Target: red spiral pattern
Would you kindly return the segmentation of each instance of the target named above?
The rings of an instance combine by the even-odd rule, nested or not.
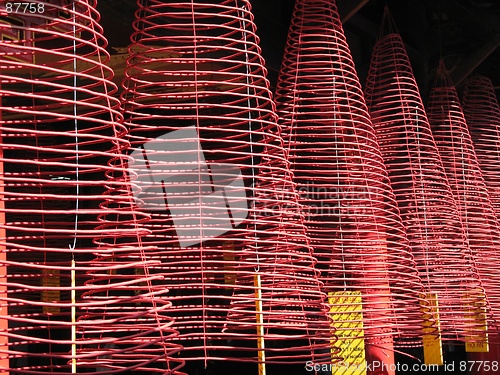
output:
[[[2,315],[0,319],[0,372],[14,374],[62,373],[107,374],[140,371],[173,375],[182,363],[171,358],[180,351],[180,346],[170,342],[177,333],[172,327],[173,320],[167,314],[171,306],[159,276],[150,273],[150,267],[159,261],[146,255],[155,248],[142,246],[141,237],[149,232],[140,225],[149,217],[137,210],[127,166],[130,159],[120,154],[128,145],[116,94],[118,88],[111,81],[114,73],[106,66],[109,58],[94,1],[80,0],[59,5],[46,1],[33,1],[44,6],[44,12],[14,17],[1,11],[7,22],[0,25],[0,50],[1,149],[0,251]]]
[[[421,278],[428,292],[437,294],[443,338],[460,339],[476,325],[469,312],[477,304],[484,304],[484,295],[465,236],[459,213],[438,152],[403,42],[398,34],[392,33],[380,38],[374,48],[366,86],[365,95],[387,169]]]
[[[151,214],[152,220],[145,225],[152,232],[147,238],[148,243],[159,248],[153,256],[161,262],[154,271],[165,276],[164,284],[171,290],[176,313],[176,325],[184,347],[183,358],[197,360],[263,361],[264,353],[266,363],[303,363],[312,358],[317,362],[331,362],[330,346],[335,339],[327,317],[324,294],[302,221],[302,215],[290,174],[259,47],[249,1],[241,0],[175,2],[152,0],[137,10],[122,98],[126,124],[129,128],[134,158],[139,159],[134,168],[142,191],[135,192],[144,203],[142,210]]]
[[[492,203],[498,220],[500,220],[500,108],[492,82],[489,78],[482,76],[476,76],[468,79],[465,84],[465,88],[463,96],[463,109],[472,138],[483,176],[487,185]]]
[[[495,274],[500,260],[499,228],[489,195],[479,164],[461,106],[457,92],[442,63],[438,73],[441,77],[431,92],[427,111],[435,140],[442,159],[446,174],[458,206],[469,245],[486,294],[488,305],[484,307],[490,308],[495,319],[499,318],[500,285],[496,279],[490,276]],[[493,333],[498,336],[497,323],[490,321],[488,325],[491,342]]]
[[[335,2],[331,0],[297,0],[294,11],[276,93],[276,100],[291,165],[306,218],[305,223],[318,261],[326,291],[330,293],[361,292],[367,355],[369,360],[388,360],[379,350],[393,351],[394,346],[417,342],[422,332],[422,320],[421,305],[425,305],[422,286],[389,182],[350,52],[345,38]],[[347,326],[355,327],[354,321],[346,321]]]

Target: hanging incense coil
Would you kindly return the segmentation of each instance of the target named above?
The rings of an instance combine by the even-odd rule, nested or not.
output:
[[[231,359],[235,361],[258,362],[275,363],[303,363],[307,359],[331,362],[330,342],[335,340],[326,311],[325,298],[301,219],[302,215],[285,157],[285,152],[273,105],[249,2],[228,0],[211,3],[195,1],[184,3],[154,0],[138,7],[123,86],[122,101],[139,187],[134,194],[145,203],[141,208],[153,218],[145,225],[151,232],[146,243],[159,247],[154,257],[162,262],[154,271],[164,275],[166,286],[170,289],[176,313],[176,324],[184,350],[181,358],[203,361]]]
[[[492,82],[489,78],[482,76],[475,76],[468,79],[465,84],[463,99],[463,108],[465,116],[474,145],[484,179],[498,220],[500,220],[500,169],[499,165],[500,159],[500,108]]]
[[[457,204],[474,261],[487,297],[487,304],[478,306],[478,311],[484,310],[488,312],[489,321],[477,324],[483,326],[487,323],[489,334],[489,341],[493,341],[493,334],[498,335],[498,329],[496,321],[499,313],[499,306],[500,287],[498,281],[493,276],[500,261],[499,242],[499,229],[495,214],[483,176],[457,93],[443,63],[441,63],[436,83],[431,92],[427,111],[435,140],[451,187]],[[496,320],[491,322],[491,313]]]
[[[0,23],[0,65],[1,152],[0,251],[2,315],[0,322],[0,371],[12,374],[35,374],[56,372],[62,374],[108,374],[129,371],[146,371],[150,373],[177,374],[182,362],[172,359],[181,347],[170,342],[177,334],[168,315],[171,306],[164,286],[158,283],[161,277],[150,273],[149,269],[156,261],[146,254],[155,247],[141,245],[141,237],[150,233],[140,225],[149,217],[137,210],[128,168],[129,158],[122,155],[128,144],[116,95],[117,87],[111,81],[113,73],[106,65],[109,58],[94,1],[62,2],[34,1],[44,12],[26,13],[20,18],[1,10],[4,22]]]
[[[362,302],[363,332],[356,323],[357,315],[336,316],[340,324],[353,328],[351,333],[366,340],[367,361],[383,360],[397,346],[418,342],[422,332],[423,317],[420,309],[427,304],[422,292],[423,287],[419,278],[389,182],[359,82],[334,1],[298,0],[295,6],[276,93],[277,106],[292,169],[299,192],[299,199],[304,208],[306,227],[322,272],[321,278],[329,295],[332,312],[337,311],[342,300],[352,304],[346,309],[353,309],[355,305],[352,295],[360,294]]]
[[[380,38],[375,45],[365,91],[365,95],[387,169],[421,278],[428,293],[437,295],[440,325],[444,339],[461,339],[477,325],[470,313],[478,303],[484,305],[484,295],[462,225],[458,209],[438,152],[404,45],[399,34],[391,33]]]

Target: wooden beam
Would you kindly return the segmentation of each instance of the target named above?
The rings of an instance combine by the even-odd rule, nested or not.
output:
[[[470,6],[466,6],[454,0],[442,0],[438,1],[434,0],[424,0],[426,6],[439,12],[445,13],[452,18],[462,22],[475,22],[480,30],[491,30],[500,31],[500,17],[497,16],[491,13],[486,12]]]
[[[452,72],[451,77],[453,82],[456,87],[465,80],[483,61],[495,51],[500,44],[500,33],[496,33],[491,39],[478,50],[468,55],[469,57],[457,68]]]
[[[343,0],[345,1],[338,1],[337,4],[342,24],[346,23],[350,19],[365,5],[371,0],[360,0],[356,1],[348,0],[350,1]]]

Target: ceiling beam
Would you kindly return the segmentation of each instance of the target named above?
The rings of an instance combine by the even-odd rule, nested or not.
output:
[[[381,35],[380,33],[381,29],[381,26],[376,24],[364,16],[360,14],[354,14],[346,26],[349,30],[353,31],[354,28],[356,35],[360,32],[365,34],[369,36],[373,41],[377,41]],[[419,50],[409,44],[405,43],[406,51],[413,56],[420,56],[421,54]]]
[[[337,1],[337,5],[339,13],[341,18],[341,22],[344,23],[354,16],[363,6],[367,4],[371,0],[359,0],[355,1],[349,0],[342,1]]]
[[[500,44],[500,33],[496,33],[490,40],[476,51],[470,54],[468,58],[459,66],[452,72],[451,76],[453,83],[457,86],[462,82],[489,56],[495,51]]]
[[[426,5],[432,9],[442,13],[445,13],[452,18],[462,22],[475,22],[479,28],[484,30],[487,29],[500,31],[500,18],[497,16],[470,6],[466,6],[459,3],[455,0],[442,0],[438,1],[434,0],[424,0]]]
[[[348,27],[347,28],[361,32],[375,39],[376,39],[378,35],[380,30],[380,26],[368,19],[364,16],[360,14],[354,14],[350,19],[347,25],[344,25],[344,28]]]

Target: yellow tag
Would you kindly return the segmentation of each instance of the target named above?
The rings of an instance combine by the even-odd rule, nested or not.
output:
[[[421,310],[423,314],[423,340],[424,362],[427,365],[443,365],[443,359],[442,342],[439,315],[438,297],[436,293],[427,293],[426,298],[430,305],[428,308],[422,305]]]
[[[258,366],[258,375],[266,375],[266,369],[265,346],[265,337],[264,322],[263,313],[262,294],[262,290],[261,279],[260,274],[256,273],[254,276],[255,298],[257,331],[257,341],[258,357],[259,361]]]
[[[475,323],[475,330],[465,335],[465,344],[466,352],[489,352],[489,342],[487,330],[488,330],[485,297],[481,291],[476,293],[467,293],[465,297],[470,299],[476,297],[471,308],[468,312],[467,316],[471,321]],[[470,300],[466,302],[466,306],[470,306]]]
[[[329,292],[329,297],[330,313],[333,320],[332,325],[336,330],[335,334],[338,338],[334,345],[335,347],[341,349],[338,355],[344,359],[342,363],[339,363],[332,366],[332,374],[338,374],[341,370],[343,375],[366,375],[365,349],[362,304],[362,299],[361,292],[357,291],[343,291],[339,292]]]
[[[42,286],[47,288],[42,291],[41,298],[42,302],[52,303],[60,301],[60,290],[54,290],[49,288],[54,287],[60,287],[60,275],[59,270],[42,269]],[[43,308],[43,313],[51,313],[55,314],[60,312],[60,308],[56,306],[44,305]]]

